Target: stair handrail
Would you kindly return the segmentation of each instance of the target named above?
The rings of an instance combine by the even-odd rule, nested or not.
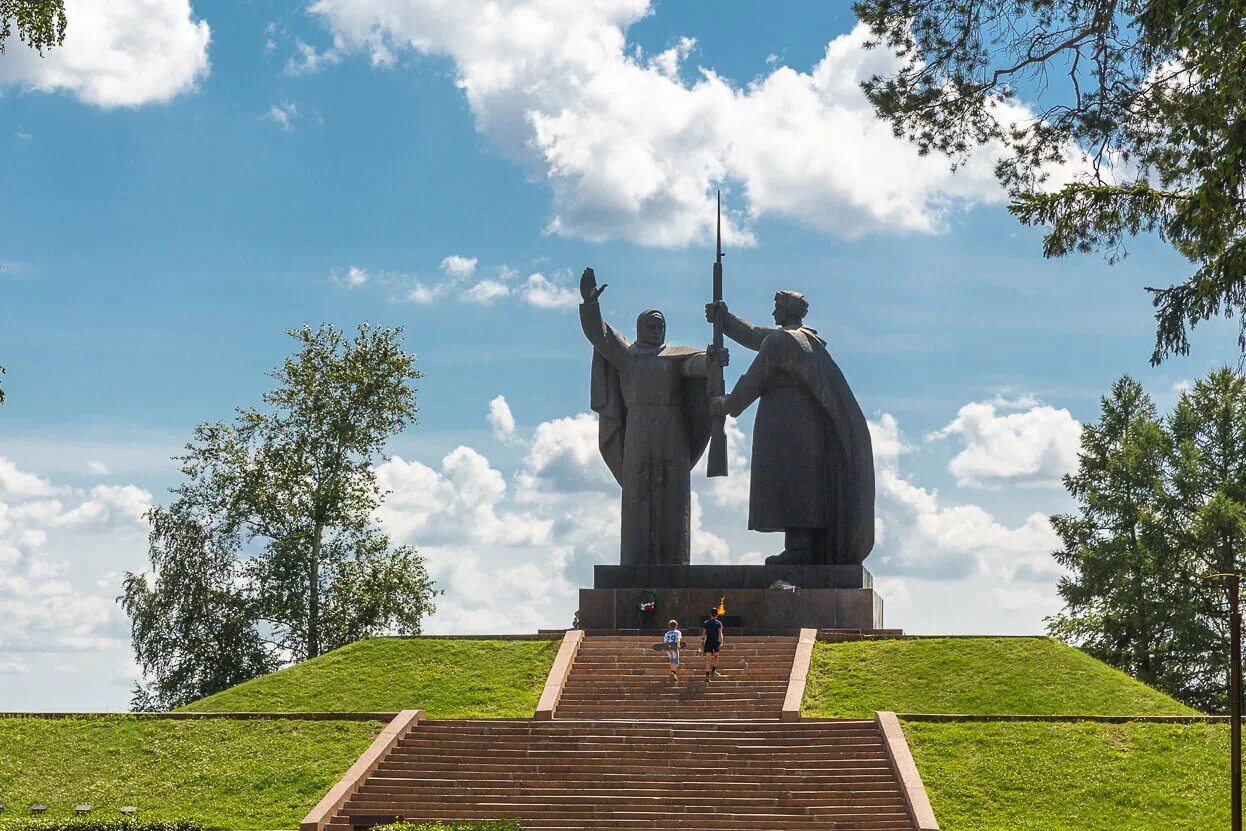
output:
[[[882,736],[892,768],[897,778],[917,831],[938,831],[939,827],[932,809],[923,783],[896,714],[890,711],[876,711],[875,719]]]
[[[573,629],[566,632],[549,673],[534,715],[535,720],[552,720],[585,634],[583,630]]]
[[[425,718],[425,710],[414,709],[402,711],[384,727],[366,751],[360,756],[346,773],[302,820],[300,824],[300,831],[324,831],[334,816],[356,792],[405,735]]]
[[[801,628],[791,670],[790,669],[788,683],[780,719],[785,722],[799,721],[801,717],[801,707],[806,687],[813,650],[817,637],[817,628]]]

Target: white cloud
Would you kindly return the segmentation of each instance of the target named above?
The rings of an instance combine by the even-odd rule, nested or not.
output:
[[[99,485],[92,488],[87,499],[57,519],[58,524],[65,525],[107,524],[112,525],[129,523],[139,526],[144,524],[143,515],[151,507],[152,495],[145,490],[133,485],[113,486]]]
[[[286,74],[293,75],[311,74],[329,66],[339,63],[342,59],[343,55],[340,49],[335,47],[323,51],[319,51],[312,46],[298,39],[295,46],[296,52],[288,60],[283,70]],[[270,38],[266,43],[265,52],[272,52],[276,47],[275,42]]]
[[[110,470],[104,462],[97,460],[89,460],[86,466],[88,473],[95,475],[106,476],[110,474]]]
[[[992,592],[992,599],[995,605],[1002,609],[1014,611],[1047,604],[1050,600],[1049,595],[1045,595],[1033,589],[1025,589],[1017,590],[997,588]]]
[[[443,272],[455,279],[467,279],[474,275],[478,262],[478,258],[469,258],[458,255],[450,255],[443,258],[440,267]]]
[[[499,395],[490,401],[487,419],[494,437],[500,441],[511,443],[515,439],[516,422],[508,403],[503,395]]]
[[[501,298],[509,296],[510,288],[497,280],[484,280],[477,283],[462,293],[461,298],[466,301],[483,305],[489,305]]]
[[[30,669],[28,664],[23,660],[0,660],[0,675],[9,674],[23,674],[28,673]]]
[[[87,103],[105,108],[131,107],[164,102],[193,89],[209,70],[208,47],[211,33],[207,21],[196,20],[188,0],[142,0],[138,2],[117,2],[113,0],[65,0],[68,23],[64,45],[45,51],[44,58],[27,48],[10,48],[0,63],[0,87],[10,84],[44,92],[66,91]]]
[[[369,275],[366,269],[350,265],[344,278],[345,285],[352,288],[359,287],[366,284],[369,280]]]
[[[568,309],[577,307],[580,302],[580,296],[577,290],[556,284],[540,273],[532,273],[527,279],[523,287],[519,290],[519,294],[525,302],[537,308],[552,309]]]
[[[262,118],[273,122],[279,126],[282,131],[287,132],[293,131],[293,121],[298,115],[297,105],[289,101],[284,101],[279,104],[272,105]]]
[[[103,587],[86,578],[94,566],[72,561],[84,552],[97,552],[108,544],[118,543],[142,550],[143,526],[140,518],[152,496],[134,485],[115,486],[99,485],[84,493],[71,488],[55,486],[0,457],[0,470],[8,473],[8,478],[28,486],[18,490],[7,488],[0,495],[0,666],[15,667],[27,664],[22,655],[33,652],[46,653],[121,648],[124,644],[117,636],[122,617],[113,599],[119,585],[114,581]]]
[[[442,285],[428,286],[418,281],[407,293],[405,297],[409,301],[425,305],[431,304],[444,295],[448,291],[448,286]]]
[[[369,52],[375,63],[393,63],[393,54],[404,49],[451,57],[478,130],[504,152],[535,170],[553,190],[551,233],[593,240],[624,238],[647,245],[680,246],[710,238],[714,223],[713,190],[725,182],[739,183],[739,192],[730,189],[723,235],[728,244],[751,244],[751,221],[772,214],[848,236],[871,232],[935,232],[957,205],[1002,201],[989,150],[975,154],[954,176],[938,154],[923,158],[879,120],[859,89],[859,81],[895,66],[887,49],[865,50],[863,26],[830,41],[821,60],[806,72],[773,63],[767,74],[741,88],[706,68],[686,72],[684,65],[696,43],[687,37],[669,50],[647,57],[626,39],[627,28],[654,12],[650,0],[542,0],[490,5],[486,14],[476,5],[435,0],[317,0],[310,9],[323,20],[340,48]]]
[[[0,457],[0,494],[6,494],[23,497],[46,496],[55,493],[56,489],[45,479],[18,469],[17,466],[4,457]]]
[[[1024,483],[1052,486],[1058,485],[1063,475],[1076,467],[1082,426],[1068,411],[1041,404],[1032,395],[1011,401],[999,398],[989,402],[973,402],[963,406],[953,421],[927,438],[935,440],[960,436],[966,446],[950,462],[948,468],[961,486],[979,486],[1004,483]],[[1000,410],[1017,410],[1005,414]]]
[[[605,490],[613,492],[618,486],[600,454],[598,443],[598,418],[590,413],[581,413],[574,416],[543,422],[535,429],[520,477],[525,483],[525,490],[534,493],[546,491],[571,492],[583,490]],[[539,488],[532,483],[538,479],[547,484]]]
[[[887,545],[877,545],[871,562],[880,563],[887,573],[954,579],[984,574],[1006,582],[1016,579],[1052,581],[1060,572],[1049,553],[1058,547],[1059,541],[1045,513],[1031,512],[1020,525],[1010,527],[996,519],[989,511],[976,504],[945,504],[936,490],[921,487],[901,472],[900,457],[912,451],[912,446],[906,442],[894,417],[885,413],[869,424],[874,448],[877,489],[877,512],[887,530]]]

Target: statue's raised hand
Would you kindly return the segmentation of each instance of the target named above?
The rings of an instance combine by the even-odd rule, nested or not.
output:
[[[608,284],[597,285],[594,270],[590,267],[585,269],[581,277],[580,284],[580,292],[584,302],[595,302],[601,294],[607,288]]]

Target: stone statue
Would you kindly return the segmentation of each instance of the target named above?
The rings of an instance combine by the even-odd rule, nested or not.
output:
[[[599,414],[599,449],[622,490],[621,565],[687,565],[690,561],[690,472],[707,445],[710,426],[706,389],[707,359],[727,364],[727,350],[709,356],[703,351],[665,345],[666,326],[662,312],[649,308],[638,316],[634,344],[602,320],[598,300],[606,285],[597,286],[591,267],[582,273],[580,314],[583,331],[594,348],[591,378],[591,408]]]
[[[711,400],[711,415],[726,413],[737,416],[760,397],[753,435],[748,529],[757,531],[786,533],[783,553],[766,559],[769,564],[861,564],[873,547],[875,484],[871,441],[866,420],[844,377],[815,330],[802,324],[809,306],[800,292],[782,291],[776,294],[773,317],[778,329],[755,326],[728,312],[724,302],[705,306],[708,321],[720,314],[726,337],[759,353],[728,395]]]

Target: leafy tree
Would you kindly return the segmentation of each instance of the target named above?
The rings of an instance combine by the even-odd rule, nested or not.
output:
[[[1199,584],[1191,561],[1177,545],[1171,522],[1173,503],[1166,477],[1172,444],[1150,398],[1136,381],[1126,375],[1115,383],[1109,396],[1102,398],[1100,421],[1083,427],[1078,469],[1064,478],[1066,488],[1079,504],[1078,513],[1053,516],[1051,521],[1064,546],[1053,555],[1070,574],[1059,581],[1058,589],[1067,609],[1048,621],[1051,633],[1081,646],[1090,654],[1186,701],[1202,694],[1190,687],[1191,669],[1201,669],[1210,634],[1200,614],[1199,597],[1210,587]]]
[[[898,135],[910,137],[922,153],[940,152],[960,161],[973,147],[998,142],[1004,153],[996,172],[1011,196],[1010,210],[1023,224],[1048,226],[1043,252],[1047,257],[1103,249],[1115,261],[1127,236],[1154,231],[1192,262],[1196,270],[1183,282],[1153,292],[1157,324],[1154,364],[1173,353],[1189,353],[1188,329],[1216,315],[1239,316],[1239,345],[1246,351],[1246,4],[1241,0],[858,0],[853,7],[872,32],[871,45],[886,45],[898,55],[901,67],[893,76],[872,78],[863,85],[867,96]],[[1019,88],[1031,88],[1038,112],[1027,118],[1008,105]],[[1064,162],[1072,181],[1058,188],[1046,187],[1048,171]]]
[[[122,601],[130,617],[136,654],[145,674],[155,679],[135,702],[173,707],[291,661],[308,658],[382,630],[417,633],[436,593],[416,551],[392,544],[372,518],[383,497],[373,468],[388,438],[416,420],[414,356],[402,352],[399,330],[362,325],[351,339],[330,325],[289,331],[301,348],[272,374],[278,387],[262,396],[266,409],[242,408],[234,421],[199,424],[179,461],[186,481],[172,492],[177,497],[169,508],[151,511],[150,556],[153,576],[127,574]]]
[[[0,54],[5,53],[5,41],[12,33],[12,26],[16,23],[18,39],[42,54],[44,49],[63,44],[67,25],[67,20],[64,7],[64,0],[0,0]]]

